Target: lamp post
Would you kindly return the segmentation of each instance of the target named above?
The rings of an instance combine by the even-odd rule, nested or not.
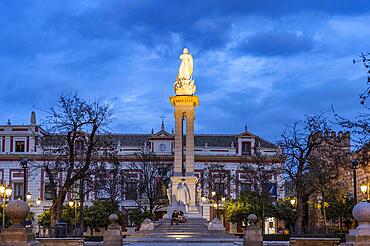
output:
[[[2,216],[2,229],[6,228],[5,227],[5,207],[6,199],[8,196],[10,200],[10,198],[12,193],[12,190],[10,186],[6,186],[5,184],[0,184],[0,194],[3,200],[2,201],[2,207],[3,211]]]
[[[216,215],[218,219],[220,219],[219,210],[220,205],[220,201],[224,203],[226,200],[226,198],[225,197],[221,197],[221,194],[216,193],[216,191],[212,191],[211,194],[214,201],[215,199]]]
[[[75,217],[74,226],[74,232],[76,236],[77,234],[77,209],[78,205],[76,201],[76,199],[72,200],[71,199],[68,203],[71,208],[75,207],[74,208],[74,213]]]
[[[353,179],[354,195],[354,201],[356,205],[357,203],[357,171],[356,171],[358,167],[358,162],[355,158],[353,161],[352,159],[351,165],[352,163],[353,175]]]
[[[20,161],[21,166],[23,169],[24,178],[24,182],[23,189],[24,187],[23,195],[23,199],[26,203],[27,201],[27,196],[26,198],[27,194],[26,196],[27,190],[27,172],[29,160],[25,158]]]

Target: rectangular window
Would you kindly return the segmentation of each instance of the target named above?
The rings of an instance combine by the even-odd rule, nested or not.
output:
[[[13,189],[14,199],[23,199],[24,190],[23,183],[24,182],[14,182],[13,185]]]
[[[242,155],[246,155],[250,156],[251,154],[251,142],[242,142]]]
[[[244,182],[246,183],[241,183],[240,185],[240,189],[239,194],[242,195],[243,195],[251,191],[251,187],[250,183]]]
[[[226,196],[226,184],[224,182],[220,181],[216,181],[214,184],[214,190],[216,193],[217,194],[224,197]]]
[[[135,200],[137,199],[138,191],[138,187],[137,182],[126,182],[126,199],[131,200]]]
[[[44,200],[52,200],[52,188],[49,182],[45,182],[44,185]]]
[[[25,142],[23,141],[15,141],[15,152],[25,152]]]

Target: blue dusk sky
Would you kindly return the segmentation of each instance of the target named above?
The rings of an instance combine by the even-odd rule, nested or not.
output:
[[[166,128],[170,131],[173,126],[173,110],[168,97],[174,94],[173,85],[180,62],[179,57],[184,47],[188,47],[194,58],[194,77],[200,102],[196,112],[196,133],[241,133],[247,123],[249,131],[275,142],[286,125],[302,119],[306,113],[330,112],[331,104],[343,116],[352,117],[361,110],[358,95],[366,89],[366,72],[361,64],[352,64],[352,60],[362,52],[370,51],[370,1],[366,0],[248,0],[230,1],[208,0],[167,1],[131,0],[62,0],[34,0],[30,1],[2,0],[0,4],[0,123],[5,124],[8,118],[15,124],[29,123],[30,111],[36,110],[39,120],[43,115],[40,109],[46,109],[57,102],[59,94],[76,92],[84,98],[98,98],[115,106],[115,120],[111,126],[113,132],[138,133],[149,133],[152,128],[159,130],[162,115],[166,116]]]

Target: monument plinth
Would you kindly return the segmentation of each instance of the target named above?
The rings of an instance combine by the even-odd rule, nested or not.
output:
[[[193,60],[191,55],[186,48],[185,48],[180,58],[182,60],[175,83],[174,88],[176,96],[170,96],[170,102],[174,108],[175,128],[174,162],[174,174],[171,178],[172,183],[169,192],[170,205],[167,212],[167,217],[170,217],[174,210],[182,210],[188,218],[195,217],[201,217],[198,206],[196,202],[197,194],[197,185],[198,179],[194,175],[194,109],[199,103],[198,97],[194,95],[196,87],[192,78],[193,66]],[[184,126],[185,121],[186,134],[185,143],[186,148],[184,148],[183,138],[184,134],[183,130]]]
[[[11,200],[5,209],[5,213],[10,219],[14,223],[11,227],[3,229],[0,235],[0,246],[37,246],[41,245],[40,242],[35,240],[35,236],[32,231],[32,228],[26,228],[22,226],[21,222],[28,214],[30,210],[26,202],[19,200]]]

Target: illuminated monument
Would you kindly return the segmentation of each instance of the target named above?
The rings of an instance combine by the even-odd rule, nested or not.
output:
[[[187,48],[184,48],[183,52],[180,56],[181,62],[177,77],[174,85],[175,95],[170,97],[170,100],[174,108],[175,124],[175,137],[174,160],[174,174],[171,178],[172,184],[168,191],[170,205],[167,212],[167,216],[170,216],[175,209],[183,211],[189,217],[201,217],[197,203],[197,190],[196,186],[198,181],[194,174],[194,109],[198,104],[198,97],[194,95],[196,88],[192,78],[193,68],[193,59]],[[185,147],[184,149],[183,126],[186,122],[186,130]]]

